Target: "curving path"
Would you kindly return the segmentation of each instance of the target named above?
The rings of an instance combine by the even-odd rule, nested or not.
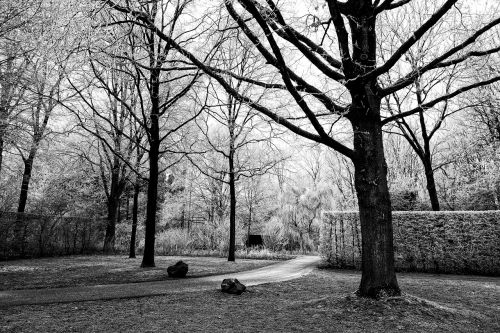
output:
[[[0,308],[21,305],[59,303],[139,297],[161,295],[182,292],[217,289],[224,278],[234,277],[247,286],[286,281],[298,278],[311,272],[321,260],[319,256],[301,256],[294,259],[257,269],[248,271],[196,278],[121,284],[115,284],[58,288],[42,289],[12,290],[0,291]]]

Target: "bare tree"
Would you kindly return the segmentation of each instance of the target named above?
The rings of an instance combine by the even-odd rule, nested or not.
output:
[[[391,72],[402,57],[437,23],[452,9],[459,0],[444,0],[418,28],[403,38],[404,42],[392,51],[388,60],[378,64],[380,57],[377,53],[377,17],[384,11],[395,10],[407,4],[409,0],[350,0],[343,2],[336,0],[327,0],[313,15],[312,26],[303,21],[284,17],[292,11],[281,10],[273,0],[262,2],[253,0],[225,1],[224,4],[230,16],[267,63],[266,70],[276,74],[272,81],[248,79],[253,85],[275,90],[278,97],[284,93],[296,102],[298,113],[291,120],[290,109],[287,114],[270,103],[266,104],[236,90],[229,83],[229,77],[239,77],[236,73],[229,72],[211,66],[205,62],[193,51],[178,43],[159,29],[148,13],[128,7],[126,2],[117,3],[111,0],[101,0],[116,11],[128,14],[130,18],[147,27],[215,80],[230,94],[296,134],[334,149],[352,160],[355,170],[354,176],[360,214],[362,237],[362,277],[358,292],[361,296],[374,297],[400,294],[394,267],[394,256],[391,206],[387,181],[387,169],[384,153],[382,127],[387,124],[417,113],[472,89],[500,80],[498,75],[470,84],[465,83],[456,89],[397,115],[384,116],[381,111],[381,102],[384,97],[412,85],[417,77],[427,72],[465,62],[472,58],[486,55],[499,51],[498,45],[476,43],[478,38],[486,36],[500,24],[500,18],[495,18],[472,32],[465,38],[455,43],[443,44],[441,54],[414,70],[408,69],[392,84],[381,87],[379,78]],[[352,147],[343,143],[340,133],[350,123],[352,131]],[[324,41],[337,44],[337,52],[325,45]],[[309,65],[308,75],[299,69]],[[331,27],[335,31],[336,39],[330,36]]]
[[[89,143],[94,147],[89,154],[83,154],[88,162],[97,168],[106,198],[107,204],[107,222],[103,248],[104,253],[110,253],[114,251],[115,233],[120,200],[132,171],[138,172],[139,168],[131,161],[137,158],[132,155],[140,156],[140,145],[135,141],[138,135],[134,120],[130,113],[135,110],[138,93],[133,80],[122,72],[122,66],[110,67],[91,59],[90,63],[91,71],[90,83],[80,77],[79,81],[85,88],[79,88],[70,80],[71,84],[84,105],[80,108],[75,108],[79,126],[83,129],[85,134],[89,133],[96,139]]]
[[[266,177],[264,174],[263,176],[256,176],[242,182],[242,203],[247,211],[243,215],[245,219],[244,221],[247,232],[247,246],[250,246],[249,240],[252,232],[252,227],[262,219],[264,205],[266,201],[272,198],[271,192],[264,184]]]
[[[157,214],[158,208],[158,186],[160,174],[180,161],[186,152],[178,147],[185,136],[184,130],[189,123],[199,115],[203,107],[193,110],[189,93],[195,87],[202,73],[196,67],[186,64],[178,55],[170,42],[165,41],[157,36],[155,32],[142,25],[123,18],[114,16],[115,12],[106,14],[104,28],[123,23],[129,32],[125,34],[121,42],[132,47],[116,57],[126,61],[133,65],[133,73],[128,74],[133,76],[140,92],[138,101],[140,112],[131,112],[135,120],[144,130],[147,143],[145,149],[147,153],[149,165],[145,237],[144,253],[141,267],[155,267],[154,250]],[[128,3],[138,10],[143,11],[159,25],[159,31],[168,35],[178,43],[187,45],[196,38],[190,35],[194,31],[185,31],[181,24],[187,15],[183,16],[191,0],[177,1],[151,2],[133,1]],[[165,156],[169,156],[169,160],[165,160]]]
[[[21,111],[25,108],[23,98],[29,76],[27,72],[27,64],[33,56],[37,42],[33,43],[33,36],[31,36],[31,43],[24,37],[29,30],[35,30],[41,13],[41,0],[26,0],[16,1],[0,0],[0,6],[3,10],[0,14],[0,174],[2,170],[4,150],[15,141],[17,125],[17,119]]]
[[[263,158],[264,155],[277,155],[268,152],[264,154],[263,150],[270,150],[273,133],[261,120],[260,115],[240,101],[225,92],[221,95],[217,87],[212,87],[212,92],[216,105],[207,107],[207,117],[199,118],[198,124],[210,148],[222,156],[227,162],[227,166],[222,170],[209,169],[209,164],[198,169],[206,175],[218,179],[229,186],[229,220],[230,224],[229,233],[229,244],[228,261],[235,261],[236,239],[237,181],[242,177],[252,178],[263,175],[276,164],[279,158]],[[248,53],[248,46],[237,37],[233,38],[223,38],[224,42],[218,47],[217,58],[226,68],[231,69],[241,77],[256,76],[259,63]],[[239,79],[233,79],[229,83],[233,89],[244,94],[248,93],[249,84]],[[225,131],[217,131],[220,125]],[[261,135],[267,131],[269,136]]]
[[[472,125],[478,132],[483,134],[483,139],[482,137],[483,144],[500,143],[500,85],[496,84],[480,88],[472,94],[470,94],[468,104],[473,106],[468,110],[469,118],[473,121]],[[466,125],[471,126],[471,123]]]
[[[24,108],[17,118],[21,133],[15,142],[15,146],[23,162],[23,170],[17,212],[21,214],[25,212],[33,170],[33,165],[42,142],[57,133],[50,128],[49,121],[53,116],[59,101],[63,101],[66,97],[63,81],[66,73],[70,70],[69,61],[71,54],[64,54],[60,57],[53,57],[41,46],[29,60],[25,68],[30,77],[30,82],[25,86],[26,91],[23,95]],[[23,232],[24,224],[21,217],[16,222],[16,233],[22,256],[24,255],[24,240],[25,236]]]
[[[450,100],[446,100],[427,109],[422,108],[413,116],[397,119],[392,126],[386,130],[390,133],[400,135],[407,141],[422,163],[426,181],[426,186],[431,206],[434,211],[440,210],[439,200],[435,177],[435,172],[453,161],[443,156],[444,144],[444,138],[439,134],[446,130],[446,123],[450,117],[469,107],[466,103],[454,103]],[[436,96],[450,94],[460,81],[469,81],[475,79],[470,75],[471,70],[461,63],[435,69],[431,72],[416,76],[412,85],[385,97],[383,105],[392,116],[405,112],[411,105],[419,107]],[[400,61],[399,68],[408,67],[414,72],[418,72],[419,68],[439,56],[440,50],[439,46],[443,41],[443,32],[450,27],[448,21],[458,19],[450,16],[447,20],[443,20],[437,24],[410,49]],[[428,9],[426,3],[411,2],[397,13],[384,13],[384,26],[396,32],[393,42],[398,43],[404,42],[400,37],[401,30],[412,31],[424,20]],[[403,28],[399,23],[400,19],[394,17],[395,14],[409,19]],[[379,41],[380,48],[390,47],[387,41]],[[390,84],[394,83],[390,72],[385,78]],[[486,59],[481,59],[481,63],[474,64],[474,68],[482,67]],[[383,61],[388,60],[382,55]]]
[[[259,123],[257,114],[245,108],[243,104],[235,100],[230,94],[224,102],[223,97],[217,96],[216,100],[221,104],[214,110],[209,106],[207,116],[198,118],[197,122],[204,137],[209,149],[215,152],[226,161],[223,165],[208,163],[202,158],[196,159],[189,157],[195,166],[205,175],[229,186],[229,244],[228,261],[235,261],[236,237],[237,185],[238,180],[243,177],[248,178],[258,177],[268,172],[277,162],[280,158],[265,158],[264,156],[276,155],[269,152],[271,137],[254,136],[256,131],[265,131]],[[234,84],[240,85],[241,81]],[[221,126],[225,131],[220,131]],[[242,89],[241,85],[238,89]]]
[[[0,0],[0,7],[2,8],[2,12],[0,15],[0,38],[4,38],[12,32],[30,24],[35,16],[40,13],[42,2],[42,0],[22,0],[18,1]],[[4,59],[0,59],[0,66],[1,64]]]
[[[11,44],[6,44],[4,52],[5,59],[0,66],[0,174],[1,174],[3,163],[3,155],[8,146],[12,146],[19,128],[18,120],[20,114],[26,106],[23,99],[26,89],[26,80],[25,82],[26,69],[28,61],[27,57],[16,58],[11,51]]]

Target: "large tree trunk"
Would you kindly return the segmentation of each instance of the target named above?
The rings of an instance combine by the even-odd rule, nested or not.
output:
[[[354,156],[353,161],[355,169],[354,179],[358,201],[362,240],[362,278],[357,294],[364,297],[373,297],[401,295],[395,272],[391,204],[387,181],[387,166],[384,154],[380,107],[381,100],[377,93],[379,89],[376,78],[365,82],[361,82],[348,86],[352,101],[348,118],[353,126],[354,138]],[[376,65],[376,29],[375,18],[371,1],[361,1],[359,2],[349,2],[356,17],[349,17],[349,24],[352,31],[351,35],[353,48],[352,53],[353,62],[351,70],[346,69],[346,74],[353,78],[360,74],[364,74],[374,69]]]
[[[387,167],[384,155],[380,118],[373,118],[366,115],[353,123],[354,133],[354,147],[356,154],[356,158],[354,162],[355,170],[355,184],[358,200],[361,226],[362,242],[362,277],[358,292],[359,296],[376,297],[387,295],[399,295],[400,291],[397,281],[394,266],[394,259],[393,236],[391,206],[387,181]]]
[[[235,238],[236,220],[235,222],[236,214],[236,197],[235,182],[234,159],[234,150],[231,146],[229,156],[229,175],[230,197],[230,229],[229,246],[228,261],[235,261]]]
[[[138,198],[140,190],[140,179],[141,178],[137,177],[134,187],[133,201],[132,214],[132,226],[130,242],[129,258],[135,258],[136,256],[135,250],[136,236],[137,231],[138,213]]]

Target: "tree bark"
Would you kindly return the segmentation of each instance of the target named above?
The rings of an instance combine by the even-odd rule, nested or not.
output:
[[[355,171],[355,184],[358,200],[362,239],[362,279],[357,293],[361,296],[378,298],[385,295],[390,296],[399,295],[400,291],[397,281],[394,266],[394,252],[391,205],[387,181],[387,166],[384,155],[382,131],[379,112],[380,101],[372,100],[370,104],[365,100],[359,107],[358,112],[363,115],[352,122],[354,131],[354,149],[357,155],[354,161]],[[370,105],[368,110],[361,105]]]
[[[136,257],[136,253],[135,248],[137,228],[138,216],[138,198],[140,190],[140,179],[141,178],[137,177],[134,187],[133,201],[132,214],[132,226],[130,242],[129,257],[130,258],[134,258]]]

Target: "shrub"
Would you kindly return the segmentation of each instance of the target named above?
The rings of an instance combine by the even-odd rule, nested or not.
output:
[[[401,271],[411,271],[500,275],[500,211],[435,212],[429,211],[413,212],[393,212],[394,239],[396,268]],[[359,268],[361,264],[361,237],[358,212],[325,212],[323,218],[320,252],[333,267],[350,267]]]

